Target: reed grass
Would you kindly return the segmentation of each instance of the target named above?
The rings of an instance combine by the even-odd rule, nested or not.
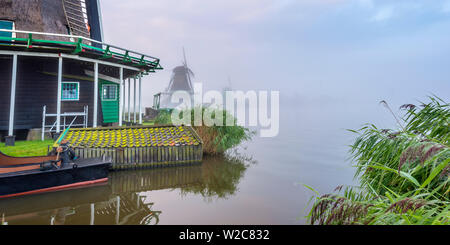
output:
[[[203,142],[203,150],[204,154],[213,155],[222,155],[227,151],[239,145],[243,142],[249,140],[254,136],[255,132],[247,128],[237,125],[237,120],[230,113],[225,110],[216,110],[209,108],[197,108],[199,107],[183,110],[179,114],[190,113],[191,115],[191,124],[196,131]],[[217,117],[216,112],[220,113],[223,120],[222,125],[218,125],[206,126],[204,121],[201,122],[202,126],[195,126],[195,117],[194,115],[196,110],[200,111],[202,116],[208,113],[213,120]],[[171,116],[171,112],[161,111],[159,115],[155,119],[155,125],[162,124],[172,124]],[[227,118],[232,120],[232,125],[225,127]]]
[[[331,194],[316,196],[316,200],[308,217],[311,224],[449,224],[450,162],[449,128],[450,116],[449,104],[436,97],[429,97],[430,101],[419,106],[411,104],[406,104],[400,107],[406,112],[400,119],[395,116],[399,126],[397,130],[387,129],[380,129],[372,124],[367,124],[358,130],[348,130],[358,135],[350,149],[350,154],[356,168],[355,178],[361,183],[360,190],[348,189],[344,195]],[[382,101],[385,106],[392,112],[386,102]]]
[[[316,198],[316,201],[308,216],[310,224],[329,225],[426,225],[450,225],[450,201],[442,200],[430,193],[424,193],[420,195],[415,195],[411,192],[400,195],[394,192],[388,192],[385,196],[369,194],[353,189],[346,189],[345,194],[326,194]]]

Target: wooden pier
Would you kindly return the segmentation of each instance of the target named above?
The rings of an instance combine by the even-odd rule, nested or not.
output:
[[[165,125],[163,126],[143,126],[117,127],[70,129],[64,137],[75,151],[76,155],[82,158],[100,157],[104,155],[108,156],[112,158],[112,169],[120,169],[162,167],[189,165],[201,162],[203,153],[202,145],[202,141],[193,128],[189,126],[181,126]]]

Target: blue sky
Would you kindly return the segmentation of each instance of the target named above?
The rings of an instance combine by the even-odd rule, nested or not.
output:
[[[148,93],[144,100],[146,106],[152,105],[152,95],[164,89],[168,84],[172,68],[182,63],[182,46],[187,50],[188,63],[196,75],[194,81],[203,83],[205,89],[220,89],[227,85],[230,76],[233,89],[250,90],[280,90],[281,99],[306,98],[313,100],[328,98],[334,101],[345,101],[353,103],[376,103],[383,99],[397,103],[408,103],[434,93],[448,101],[450,93],[450,0],[407,1],[343,0],[233,0],[222,1],[202,0],[135,0],[131,1],[101,0],[106,41],[118,45],[160,57],[165,70],[144,79],[144,88]]]

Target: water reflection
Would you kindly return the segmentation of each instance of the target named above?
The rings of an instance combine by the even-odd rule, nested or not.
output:
[[[227,199],[236,194],[238,184],[243,177],[246,170],[251,164],[257,163],[250,157],[235,152],[225,157],[205,157],[205,163],[200,166],[201,170],[197,172],[201,173],[201,181],[180,188],[182,196],[190,193],[203,195],[205,201],[211,201],[216,198],[223,199]]]
[[[236,194],[238,184],[250,164],[255,163],[249,158],[235,153],[225,157],[205,157],[203,163],[191,166],[143,170],[111,172],[108,183],[85,188],[0,200],[0,211],[2,224],[15,225],[25,224],[72,225],[117,224],[121,225],[142,224],[146,225],[159,223],[159,217],[163,210],[153,210],[154,202],[150,201],[147,192],[145,196],[141,192],[170,189],[180,190],[181,195],[192,194],[201,195],[206,202],[218,198],[228,198]]]

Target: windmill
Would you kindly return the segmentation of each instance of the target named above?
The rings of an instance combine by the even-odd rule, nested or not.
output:
[[[170,81],[168,86],[164,92],[159,93],[155,95],[154,102],[154,109],[158,109],[162,108],[167,109],[172,109],[178,105],[173,103],[171,101],[172,94],[179,91],[184,91],[190,94],[192,100],[194,92],[192,81],[192,79],[195,75],[192,70],[188,67],[185,50],[183,47],[183,58],[182,65],[178,66],[173,69]]]
[[[191,80],[191,77],[194,77],[195,75],[192,70],[188,67],[184,47],[183,50],[183,55],[184,61],[182,61],[183,66],[178,66],[173,69],[172,71],[172,75],[170,80],[169,85],[166,89],[165,93],[172,93],[178,91],[186,91],[190,93],[191,91],[193,94],[193,88]]]
[[[228,84],[224,87],[222,89],[222,93],[223,99],[222,104],[221,106],[225,107],[227,103],[227,92],[231,92],[233,91],[232,86],[231,79],[229,75],[228,74],[227,82]]]

